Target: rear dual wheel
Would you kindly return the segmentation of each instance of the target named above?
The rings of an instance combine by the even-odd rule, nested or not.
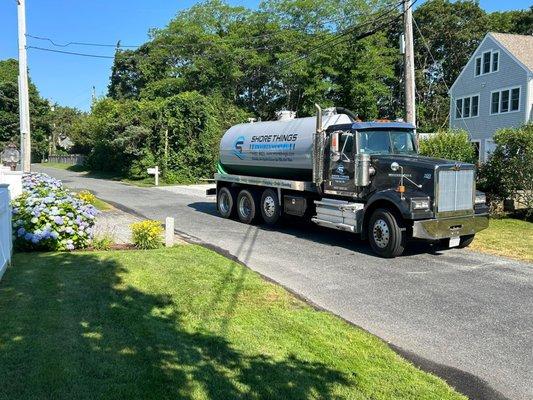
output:
[[[224,218],[229,218],[234,214],[235,192],[231,188],[225,187],[221,187],[217,192],[217,209],[220,215]]]
[[[257,221],[261,217],[267,224],[272,225],[277,222],[281,214],[281,208],[279,204],[279,198],[275,190],[268,188],[261,192],[253,189],[242,189],[236,196],[236,192],[233,188],[223,187],[217,191],[217,207],[218,211],[223,218],[229,218],[236,213],[240,221],[247,224],[251,224]]]
[[[256,192],[248,189],[244,189],[239,192],[237,198],[236,209],[237,215],[240,221],[247,224],[251,224],[255,222],[259,214],[259,200]]]
[[[262,217],[266,224],[270,225],[274,225],[278,220],[281,214],[281,208],[279,202],[279,198],[275,190],[268,188],[263,191],[260,205]]]

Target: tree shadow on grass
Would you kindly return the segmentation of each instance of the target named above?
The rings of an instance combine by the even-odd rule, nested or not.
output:
[[[111,257],[87,253],[65,254],[18,255],[13,266],[0,284],[0,374],[2,381],[0,399],[23,398],[110,399],[133,398],[182,399],[235,399],[240,398],[281,399],[336,398],[333,387],[349,383],[347,376],[320,363],[304,361],[293,354],[276,360],[266,355],[249,355],[235,349],[223,336],[186,326],[180,308],[170,293],[166,295],[146,293],[126,284],[121,277],[128,270]]]

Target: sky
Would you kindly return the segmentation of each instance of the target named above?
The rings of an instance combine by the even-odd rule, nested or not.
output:
[[[192,0],[26,0],[27,35],[51,38],[57,43],[82,42],[113,44],[120,40],[122,45],[136,45],[144,43],[148,38],[148,32],[150,28],[165,26],[178,11],[189,7],[197,2]],[[92,87],[94,86],[97,96],[106,96],[113,59],[91,58],[40,51],[35,49],[28,49],[28,62],[31,78],[43,97],[54,103],[78,108],[86,111],[90,108]],[[17,25],[17,0],[0,0],[0,59],[18,58]],[[531,0],[480,0],[480,6],[488,12],[528,8],[531,4]],[[62,49],[65,50],[112,56],[115,49],[108,47],[71,46]],[[29,38],[26,45],[63,50],[45,41]],[[259,0],[230,0],[229,4],[246,6],[252,8],[257,7]]]

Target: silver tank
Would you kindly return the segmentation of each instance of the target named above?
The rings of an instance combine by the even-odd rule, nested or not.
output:
[[[312,176],[312,146],[313,138],[316,128],[316,117],[308,117],[282,120],[239,124],[228,129],[220,141],[220,165],[222,170],[227,173],[266,177],[310,180]],[[351,118],[344,114],[323,115],[323,128],[327,129],[330,125],[347,124],[352,123]]]

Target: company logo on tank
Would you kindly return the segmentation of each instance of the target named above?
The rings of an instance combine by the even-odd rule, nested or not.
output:
[[[294,152],[298,138],[298,134],[295,133],[291,134],[279,134],[255,135],[250,138],[249,151],[253,160],[262,161],[279,161],[290,162],[293,160]]]
[[[244,159],[246,157],[244,153],[243,155],[243,147],[245,139],[245,137],[243,136],[241,136],[237,138],[234,143],[234,149],[233,151],[234,155],[240,159]]]
[[[235,139],[233,143],[233,155],[241,160],[266,161],[275,161],[292,162],[294,157],[298,135],[296,132],[291,134],[275,134],[255,135],[251,137],[249,142],[246,146],[245,143],[248,139],[244,136],[240,136]]]

